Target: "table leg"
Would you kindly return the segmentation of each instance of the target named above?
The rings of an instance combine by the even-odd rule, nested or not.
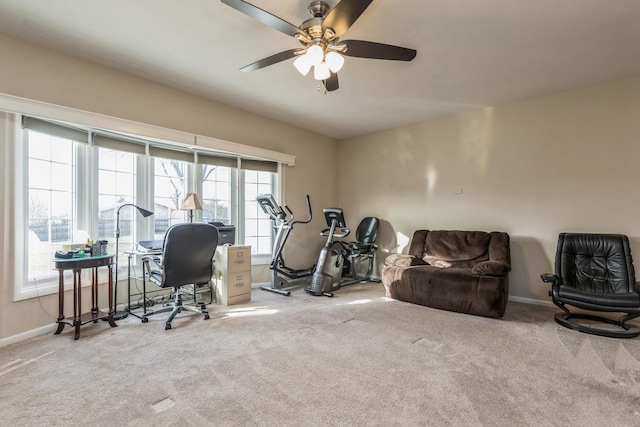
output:
[[[91,314],[98,314],[98,269],[99,268],[95,267],[91,269],[92,278],[91,276],[91,295],[92,301]],[[95,324],[98,320],[93,320]]]
[[[65,325],[62,321],[65,318],[64,313],[64,281],[63,270],[59,270],[59,288],[58,292],[59,300],[59,315],[57,319],[58,325],[56,332],[53,334],[60,334],[62,331]]]
[[[74,269],[74,319],[75,331],[74,340],[78,340],[80,335],[81,317],[82,310],[81,308],[82,304],[81,300],[82,296],[81,273],[81,269]]]

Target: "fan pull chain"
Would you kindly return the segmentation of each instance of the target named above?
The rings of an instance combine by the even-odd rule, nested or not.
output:
[[[326,96],[327,92],[326,86],[323,81],[318,80],[317,88],[317,92],[321,93],[321,83],[324,90],[323,92]]]

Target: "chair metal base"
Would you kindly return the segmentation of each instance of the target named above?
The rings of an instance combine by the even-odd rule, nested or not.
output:
[[[577,314],[565,312],[561,312],[554,315],[556,322],[565,327],[581,332],[601,336],[615,338],[633,338],[640,335],[640,329],[626,324],[626,320],[629,320],[629,316],[623,316],[620,320],[615,320],[599,316],[586,314]],[[587,326],[572,322],[570,319],[580,319],[589,320],[601,323],[609,324],[618,326],[621,330],[604,329]]]
[[[177,314],[184,310],[193,312],[204,315],[204,320],[210,319],[210,316],[203,302],[198,302],[196,306],[184,305],[180,291],[176,289],[175,294],[174,301],[167,304],[163,309],[154,310],[151,314],[156,314],[171,311],[165,323],[165,330],[168,330],[172,328],[171,323]],[[145,323],[149,320],[145,316],[141,322]]]

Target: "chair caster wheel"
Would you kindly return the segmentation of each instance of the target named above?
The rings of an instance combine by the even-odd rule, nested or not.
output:
[[[204,316],[204,320],[206,320],[210,319],[210,315],[209,314],[205,314]]]
[[[169,330],[171,329],[171,325],[172,324],[168,323],[166,324],[165,325],[165,330]]]
[[[147,318],[143,318],[141,319],[142,323],[148,323],[149,321],[149,319]]]

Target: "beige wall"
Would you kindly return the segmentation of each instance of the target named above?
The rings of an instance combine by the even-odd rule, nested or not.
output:
[[[0,34],[0,93],[12,95],[211,137],[285,153],[296,156],[296,166],[285,169],[285,200],[295,212],[305,211],[304,194],[310,195],[316,214],[324,207],[337,204],[337,140],[216,103],[203,98],[144,80],[8,37]],[[4,252],[1,265],[3,281],[0,302],[0,340],[54,322],[48,314],[58,315],[55,295],[13,303],[13,267],[10,255]],[[323,227],[322,215],[316,215],[312,223],[295,229],[288,247],[287,263],[294,267],[308,266],[314,263],[322,243],[319,232]],[[3,237],[10,232],[11,219],[2,208]],[[4,188],[10,191],[11,183],[2,182]],[[4,138],[5,132],[0,132],[0,138]]]
[[[548,301],[547,288],[539,279],[539,273],[552,272],[557,234],[562,231],[609,232],[629,234],[636,258],[640,258],[640,78],[635,78],[431,121],[340,142],[339,201],[352,225],[365,216],[377,216],[383,220],[381,243],[383,253],[402,251],[404,247],[398,245],[397,234],[410,237],[415,229],[501,230],[511,234],[513,267],[510,295],[516,298]]]

